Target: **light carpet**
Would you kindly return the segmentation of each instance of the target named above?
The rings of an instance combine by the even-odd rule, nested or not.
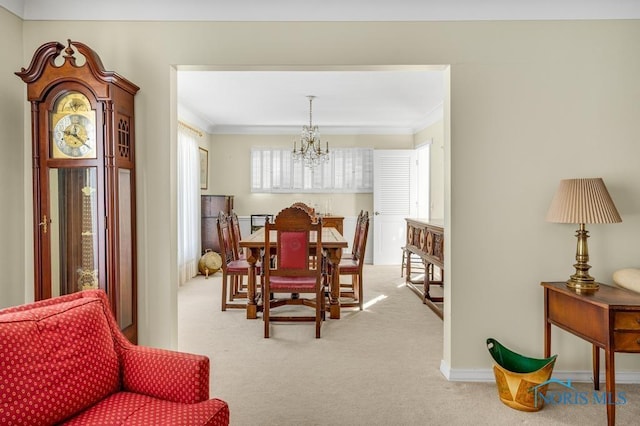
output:
[[[542,410],[533,413],[519,412],[499,402],[495,383],[467,383],[447,381],[439,370],[442,355],[443,323],[404,283],[399,266],[366,266],[364,270],[364,295],[367,302],[375,301],[362,312],[354,308],[343,308],[340,320],[327,319],[322,326],[322,337],[316,340],[313,323],[272,323],[270,339],[264,339],[261,315],[255,320],[247,320],[244,310],[233,309],[221,312],[221,272],[209,277],[197,276],[178,290],[178,330],[179,350],[206,355],[211,359],[211,394],[229,403],[232,426],[255,425],[514,425],[606,425],[606,408],[601,405],[546,405]],[[616,408],[618,425],[638,424],[640,418],[639,389],[638,385],[617,385],[617,391],[626,391],[627,403]],[[574,385],[580,391],[590,392],[591,386],[583,383]],[[491,368],[493,360],[487,352],[486,369]]]

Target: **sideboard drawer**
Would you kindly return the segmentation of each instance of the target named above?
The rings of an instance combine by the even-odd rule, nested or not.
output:
[[[640,312],[635,311],[631,312],[616,312],[614,322],[614,330],[640,330]]]
[[[614,334],[614,351],[619,352],[640,352],[640,332],[619,332],[615,331]]]

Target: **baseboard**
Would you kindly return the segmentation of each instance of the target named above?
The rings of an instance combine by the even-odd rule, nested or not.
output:
[[[448,381],[480,382],[494,382],[495,380],[494,374],[492,369],[451,369],[447,363],[441,359],[440,370]]]
[[[441,360],[440,371],[448,381],[473,382],[495,382],[494,374],[492,369],[451,369],[444,360]],[[593,382],[593,375],[591,371],[560,371],[554,370],[552,376],[557,379],[565,381],[570,380],[573,382],[582,382],[589,383]],[[640,384],[640,372],[622,371],[624,372],[616,372],[615,382],[619,384]],[[600,378],[600,383],[605,383],[605,374],[601,371]]]

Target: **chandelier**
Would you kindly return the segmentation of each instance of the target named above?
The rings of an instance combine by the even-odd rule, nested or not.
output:
[[[306,96],[309,100],[309,125],[304,125],[301,133],[300,142],[300,147],[298,150],[295,139],[292,154],[293,159],[297,161],[303,161],[306,166],[312,169],[317,166],[328,161],[329,159],[329,153],[328,142],[326,142],[326,147],[324,151],[322,150],[319,130],[318,126],[314,126],[312,122],[312,103],[315,96]]]

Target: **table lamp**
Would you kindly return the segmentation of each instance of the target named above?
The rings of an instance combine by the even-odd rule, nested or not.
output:
[[[587,242],[588,232],[585,228],[585,223],[616,223],[623,222],[607,190],[602,178],[579,178],[562,180],[554,197],[546,217],[546,221],[558,223],[571,223],[578,224],[580,228],[576,231],[577,243],[575,274],[571,275],[566,284],[573,289],[583,291],[597,291],[600,285],[589,274],[590,265],[588,264],[589,258]]]

